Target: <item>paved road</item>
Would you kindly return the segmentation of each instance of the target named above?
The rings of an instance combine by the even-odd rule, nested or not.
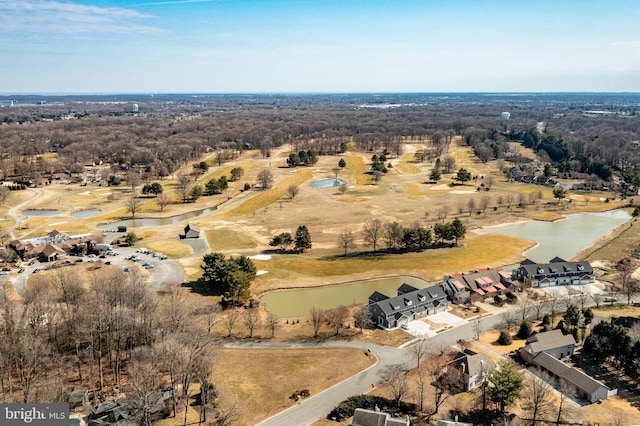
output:
[[[365,350],[369,348],[378,361],[375,365],[290,408],[259,423],[258,426],[275,426],[308,425],[327,415],[338,403],[354,395],[367,393],[372,389],[371,384],[379,385],[381,380],[381,372],[388,366],[394,364],[403,364],[410,368],[412,367],[411,350],[401,349],[370,344],[363,342],[323,342],[307,344],[269,343],[248,343],[241,343],[230,344],[224,346],[235,347],[253,348],[286,347],[290,348],[301,347],[350,347]],[[447,330],[429,338],[429,342],[436,347],[453,345],[462,340],[474,340],[478,328],[483,332],[503,327],[505,323],[504,315],[513,313],[515,306],[510,309],[463,324]],[[584,307],[594,305],[592,300],[588,300]]]
[[[15,238],[13,231],[22,224],[23,221],[21,215],[18,214],[18,211],[22,210],[23,207],[39,198],[42,194],[42,191],[36,188],[33,190],[37,193],[34,196],[20,204],[10,209],[8,213],[17,221],[12,227],[7,230],[12,240]]]

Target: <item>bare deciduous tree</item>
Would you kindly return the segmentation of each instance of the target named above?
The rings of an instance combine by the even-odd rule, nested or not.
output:
[[[355,242],[355,236],[352,230],[348,229],[343,231],[339,234],[338,241],[338,246],[344,250],[344,256],[346,256],[349,249],[355,249],[357,246]]]
[[[337,308],[326,311],[325,315],[329,324],[334,330],[336,336],[338,336],[341,328],[343,327],[345,322],[349,316],[349,309],[345,306],[340,306]]]
[[[429,353],[429,348],[428,339],[422,338],[417,341],[410,349],[411,354],[412,358],[416,361],[416,368],[420,369],[421,362],[425,356]]]
[[[227,336],[225,337],[231,337],[234,325],[235,325],[239,316],[238,312],[235,310],[231,310],[233,311],[228,312],[224,320],[225,326],[227,330]]]
[[[325,319],[325,312],[315,307],[313,307],[310,312],[311,316],[311,320],[314,332],[314,338],[317,338],[321,327],[323,322]]]
[[[383,385],[388,387],[392,397],[397,407],[399,407],[402,400],[408,394],[410,387],[407,378],[407,373],[402,365],[398,364],[394,364],[385,368],[381,373]]]
[[[259,184],[263,190],[266,189],[270,188],[273,183],[274,180],[273,175],[268,169],[263,169],[258,173],[257,178]]]
[[[372,246],[374,253],[377,249],[377,244],[380,239],[382,235],[383,223],[378,219],[372,219],[374,220],[369,220],[363,225],[364,240],[367,244]]]
[[[547,381],[552,379],[547,375],[543,373],[539,373],[541,376],[530,374],[523,391],[522,400],[522,408],[526,414],[530,417],[531,424],[534,425],[543,417],[553,412],[553,388]]]
[[[266,325],[270,332],[270,337],[274,339],[276,331],[280,328],[279,319],[277,316],[271,313],[268,313],[267,316],[266,321]]]
[[[171,204],[171,199],[168,195],[163,193],[164,194],[159,194],[155,199],[155,201],[159,208],[161,212],[169,205]]]
[[[299,186],[292,184],[287,189],[287,194],[292,201],[299,192]]]
[[[260,325],[261,319],[259,313],[257,309],[246,309],[243,315],[243,322],[248,333],[248,338],[252,338],[256,328]]]
[[[142,204],[139,198],[134,195],[128,199],[127,198],[126,204],[126,208],[129,213],[131,213],[133,219],[134,217],[135,219],[135,214],[139,211]]]

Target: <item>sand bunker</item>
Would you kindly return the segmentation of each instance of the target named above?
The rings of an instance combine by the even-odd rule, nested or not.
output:
[[[269,272],[265,270],[258,270],[256,273],[256,275],[260,276],[261,275],[267,274]]]
[[[271,259],[271,255],[270,255],[258,254],[260,255],[248,256],[248,257],[253,260],[260,260],[264,261],[269,260]]]

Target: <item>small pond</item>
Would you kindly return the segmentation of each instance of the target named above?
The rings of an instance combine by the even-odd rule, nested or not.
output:
[[[61,210],[52,210],[54,209],[48,210],[42,210],[28,209],[21,212],[23,215],[30,216],[53,216],[61,214],[65,212]]]
[[[326,179],[310,183],[309,186],[313,187],[314,188],[329,188],[344,185],[348,182],[341,180],[343,179],[336,178],[332,178],[330,179]]]
[[[397,295],[397,289],[403,282],[418,288],[423,288],[429,286],[427,282],[415,277],[402,276],[398,277],[353,282],[339,285],[315,288],[274,291],[265,293],[260,299],[268,311],[279,317],[289,318],[308,315],[313,307],[320,309],[331,309],[343,305],[361,304],[367,302],[369,296],[375,291],[391,296]]]
[[[181,221],[194,218],[214,211],[214,208],[208,208],[203,210],[189,212],[179,215],[162,218],[146,218],[130,219],[112,223],[99,225],[98,228],[103,229],[109,229],[116,228],[120,226],[133,227],[151,227],[168,225],[177,223]]]
[[[593,243],[630,219],[630,214],[624,210],[617,210],[599,213],[578,213],[567,215],[568,218],[552,222],[533,221],[497,228],[488,228],[482,232],[495,233],[513,236],[537,242],[537,246],[527,252],[526,256],[530,259],[537,262],[547,262],[556,256],[567,260],[573,257],[582,249]]]
[[[71,215],[75,218],[79,218],[79,219],[92,217],[102,212],[100,210],[92,209],[88,209],[90,210],[85,210],[73,212]]]

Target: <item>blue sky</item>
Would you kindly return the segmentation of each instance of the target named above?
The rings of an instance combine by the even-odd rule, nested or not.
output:
[[[640,91],[640,7],[637,0],[523,0],[128,0],[0,0],[0,93],[227,93],[250,92],[419,92]]]

